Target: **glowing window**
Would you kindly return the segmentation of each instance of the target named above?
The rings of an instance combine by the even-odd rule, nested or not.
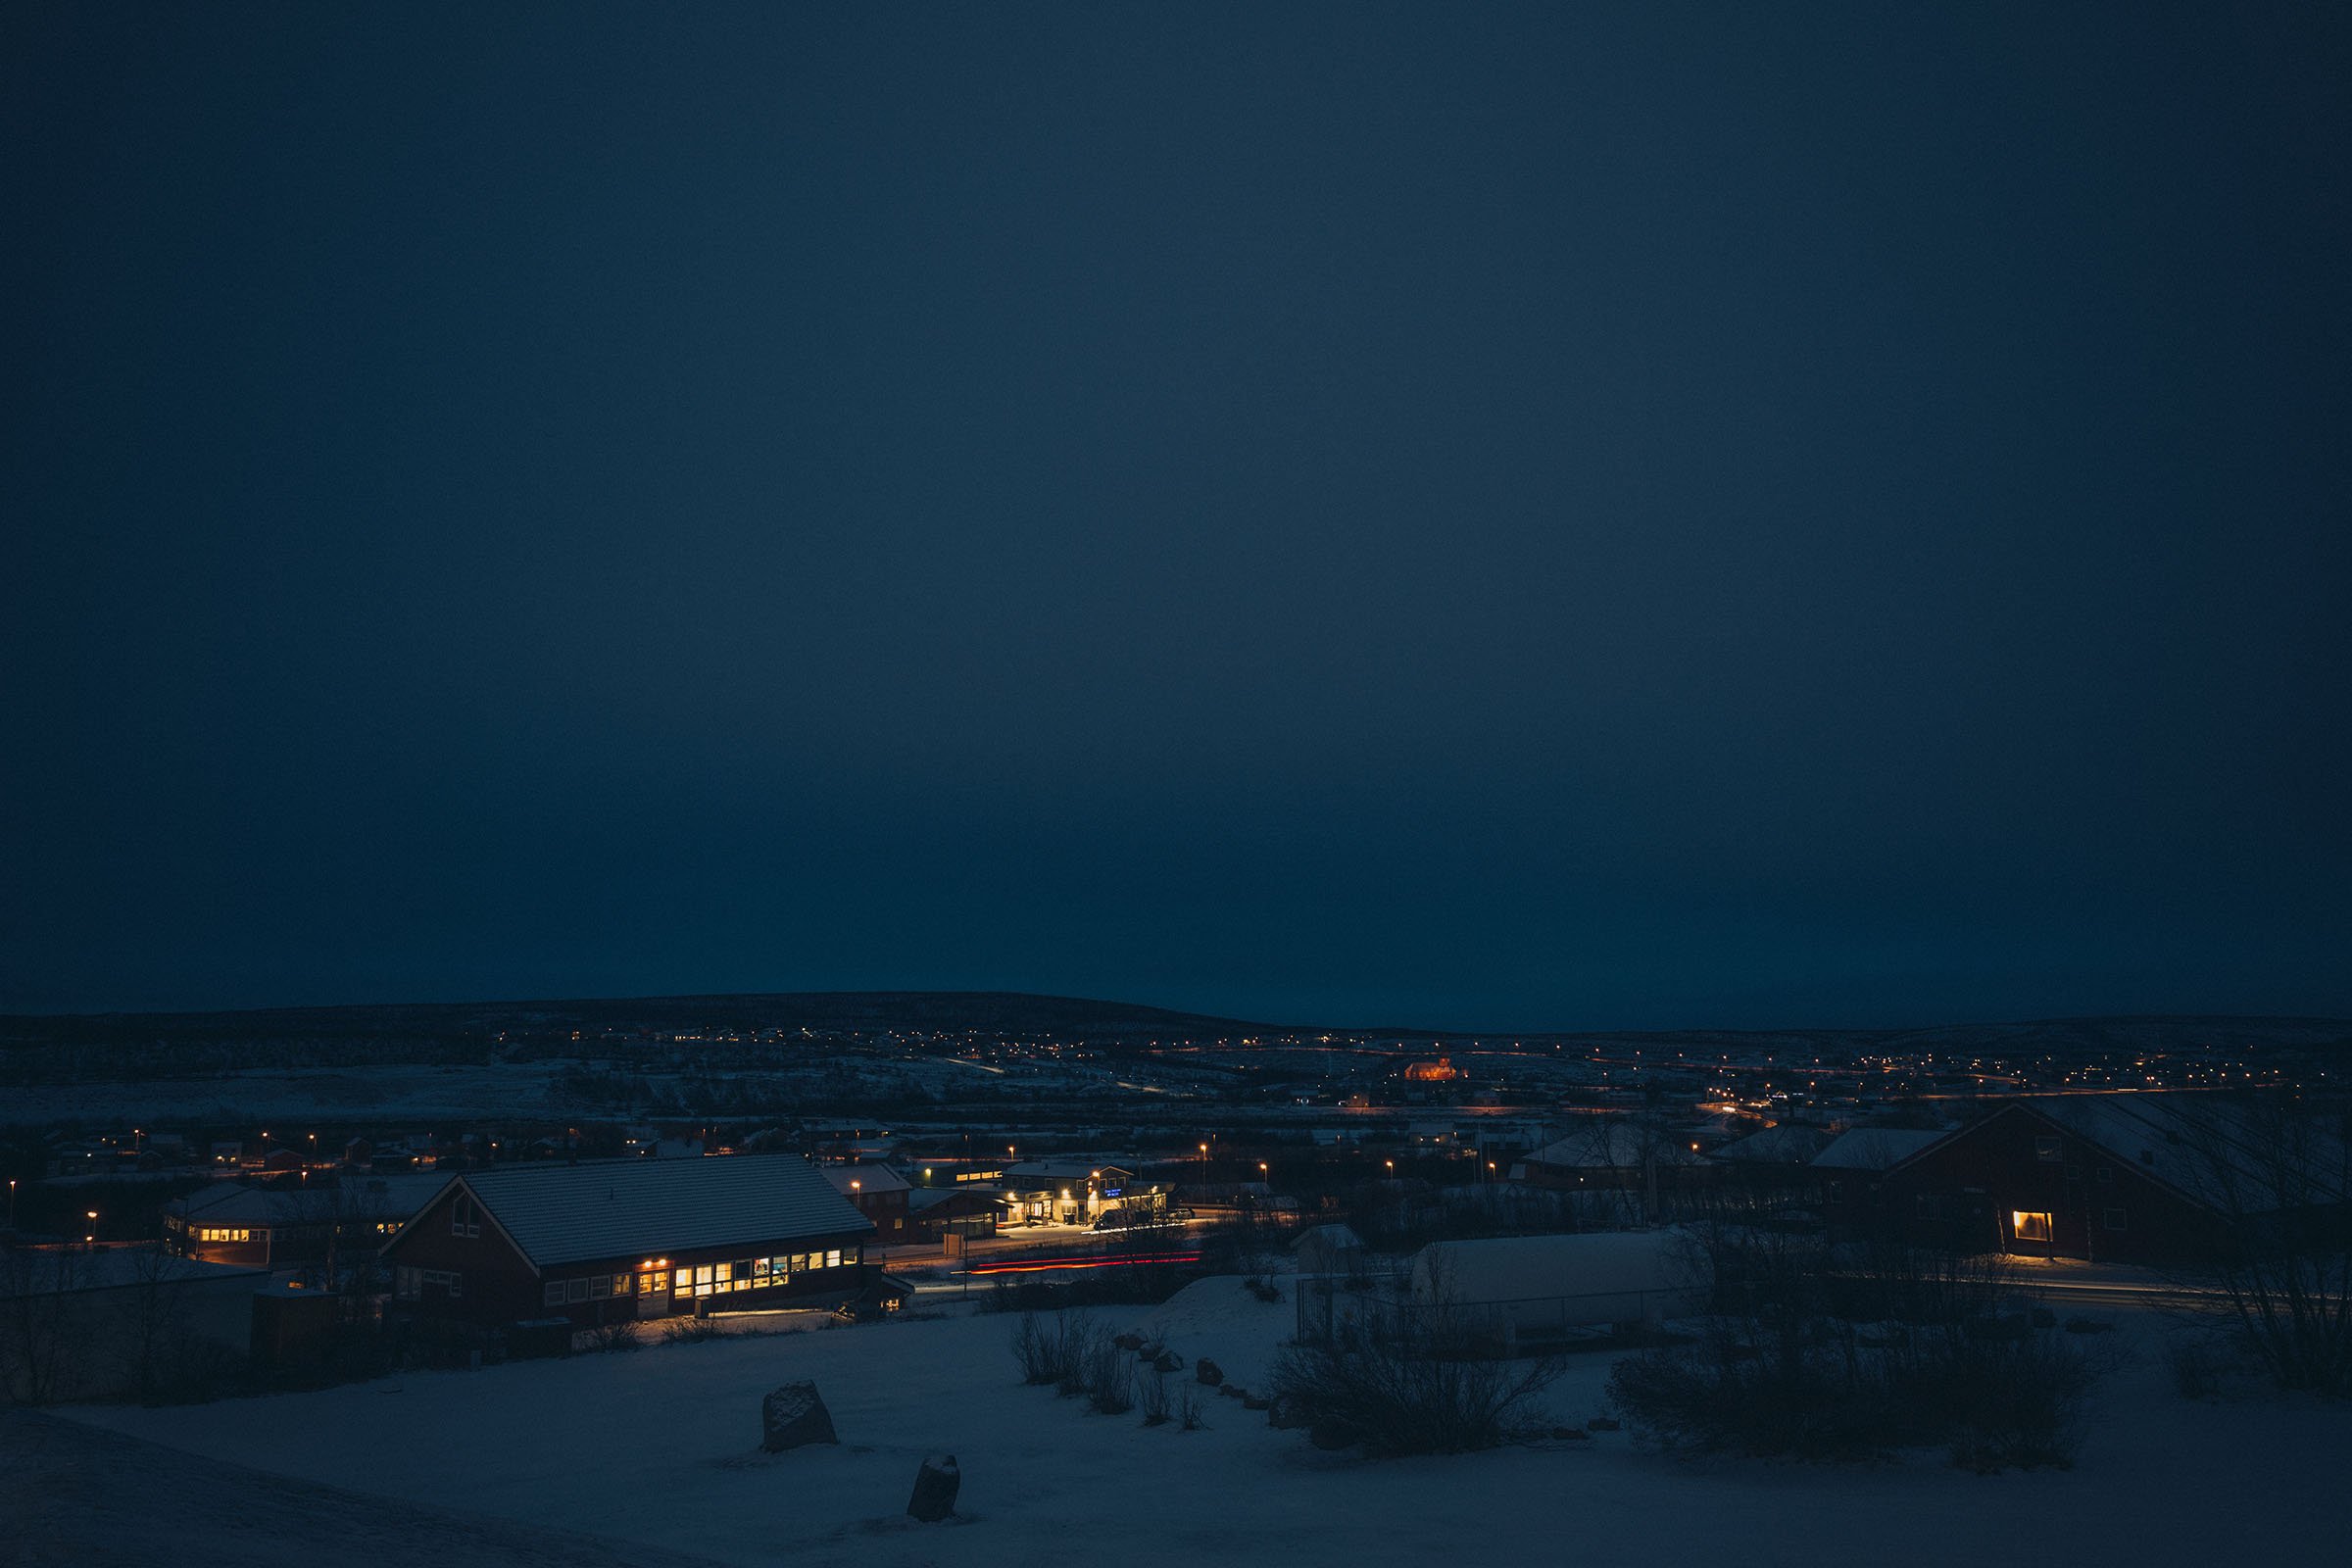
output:
[[[2048,1212],[2013,1211],[2012,1217],[2013,1229],[2016,1239],[2022,1242],[2047,1242],[2051,1239],[2052,1217]]]

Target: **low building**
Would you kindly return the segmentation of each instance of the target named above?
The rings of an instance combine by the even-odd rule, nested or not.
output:
[[[323,1263],[333,1251],[339,1269],[375,1256],[392,1235],[446,1184],[446,1178],[428,1174],[376,1176],[345,1171],[338,1181],[285,1189],[220,1182],[165,1204],[163,1239],[167,1251],[199,1260],[269,1269]]]
[[[562,1316],[577,1326],[719,1309],[847,1302],[868,1283],[863,1253],[874,1227],[815,1167],[791,1154],[744,1154],[718,1157],[495,1167],[455,1177],[389,1243],[384,1256],[393,1267],[396,1298],[409,1310],[494,1326]]]
[[[2301,1211],[2342,1208],[2346,1201],[2342,1146],[2332,1142],[2316,1155],[2287,1147],[2298,1130],[2328,1141],[2334,1135],[2268,1112],[2276,1107],[2240,1105],[2211,1095],[2140,1093],[2023,1099],[1890,1162],[1842,1212],[1847,1224],[1956,1250],[2164,1266],[2208,1259],[2234,1230],[2256,1230]]]
[[[1117,1208],[1141,1211],[1164,1206],[1164,1195],[1155,1185],[1148,1192],[1137,1189],[1135,1170],[1124,1165],[1080,1159],[1037,1159],[1008,1165],[1003,1172],[1001,1189],[1018,1222],[1026,1225],[1060,1224],[1090,1225],[1106,1211]]]
[[[0,1402],[47,1403],[61,1400],[151,1396],[171,1390],[198,1362],[246,1347],[254,1291],[268,1280],[264,1271],[174,1256],[151,1245],[122,1248],[0,1248]]]
[[[879,1245],[895,1245],[913,1239],[909,1218],[910,1184],[896,1171],[882,1164],[858,1163],[819,1166],[821,1173],[845,1199],[873,1224]]]
[[[1290,1244],[1298,1271],[1301,1275],[1353,1274],[1362,1272],[1368,1255],[1362,1238],[1349,1226],[1343,1223],[1329,1223],[1306,1228]]]
[[[908,1194],[909,1230],[917,1241],[934,1242],[951,1238],[992,1237],[998,1234],[1008,1205],[1007,1200],[989,1191],[968,1187],[953,1188],[916,1188]]]

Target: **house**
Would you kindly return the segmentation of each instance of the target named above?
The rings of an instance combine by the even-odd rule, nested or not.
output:
[[[867,1282],[863,1251],[875,1228],[816,1168],[788,1153],[513,1165],[456,1175],[386,1246],[398,1301],[411,1311],[496,1326],[562,1316],[578,1327],[625,1318],[658,1318],[684,1311],[836,1303],[855,1298]]]
[[[912,1240],[909,1212],[910,1183],[886,1165],[861,1163],[819,1166],[820,1172],[839,1193],[873,1223],[879,1245],[891,1245]]]
[[[163,1221],[165,1250],[174,1254],[200,1260],[270,1269],[323,1262],[333,1250],[339,1267],[374,1257],[393,1233],[447,1182],[431,1174],[375,1176],[346,1171],[339,1181],[280,1190],[222,1182],[166,1203]]]
[[[1131,1167],[1095,1160],[1062,1158],[1031,1160],[1008,1165],[1003,1172],[1002,1194],[1010,1201],[1021,1223],[1032,1225],[1054,1223],[1088,1225],[1110,1208],[1150,1208],[1165,1202],[1156,1185],[1147,1193],[1137,1189],[1135,1172]]]
[[[1290,1244],[1298,1273],[1304,1275],[1360,1273],[1368,1255],[1360,1236],[1349,1226],[1343,1223],[1329,1223],[1306,1228]]]
[[[2340,1210],[2347,1200],[2341,1144],[2314,1152],[2289,1149],[2297,1125],[2264,1107],[2198,1094],[2137,1093],[2022,1099],[1956,1132],[1936,1139],[1885,1166],[1866,1197],[1850,1199],[1841,1216],[1852,1229],[1874,1229],[1948,1249],[2164,1266],[2208,1258],[2228,1236],[2316,1209]]]
[[[1400,1292],[1368,1292],[1323,1277],[1301,1276],[1297,1287],[1298,1338],[1311,1343],[1356,1328],[1376,1326],[1483,1340],[1509,1349],[1604,1332],[1617,1324],[1654,1323],[1706,1311],[1714,1278],[1707,1251],[1685,1231],[1656,1230],[1509,1237],[1430,1244],[1414,1255]]]
[[[254,1290],[268,1281],[261,1270],[176,1257],[151,1245],[128,1248],[0,1248],[0,1403],[151,1396],[207,1360],[246,1346]]]
[[[909,1230],[917,1240],[930,1242],[952,1237],[992,1237],[997,1235],[1007,1207],[1006,1200],[993,1193],[969,1187],[912,1189],[908,1195]]]

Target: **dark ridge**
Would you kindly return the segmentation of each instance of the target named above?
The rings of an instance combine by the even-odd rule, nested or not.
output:
[[[1130,1004],[1005,992],[819,992],[498,1002],[359,1004],[198,1012],[126,1012],[46,1015],[0,1015],[0,1043],[15,1045],[114,1044],[160,1041],[358,1040],[440,1036],[543,1035],[570,1030],[643,1026],[691,1031],[698,1028],[929,1031],[1059,1036],[1179,1034],[1211,1037],[1249,1035],[1268,1025]]]

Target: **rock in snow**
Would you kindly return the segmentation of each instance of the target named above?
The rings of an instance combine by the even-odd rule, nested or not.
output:
[[[1207,1358],[1200,1358],[1195,1364],[1197,1379],[1202,1386],[1217,1387],[1223,1384],[1224,1378],[1221,1370],[1215,1361]]]
[[[928,1456],[919,1468],[906,1511],[919,1522],[940,1522],[952,1514],[959,1487],[959,1472],[955,1455],[935,1455]]]
[[[813,1382],[797,1382],[781,1386],[766,1396],[762,1403],[763,1449],[772,1452],[783,1451],[812,1443],[837,1444],[838,1439],[827,1408]]]

